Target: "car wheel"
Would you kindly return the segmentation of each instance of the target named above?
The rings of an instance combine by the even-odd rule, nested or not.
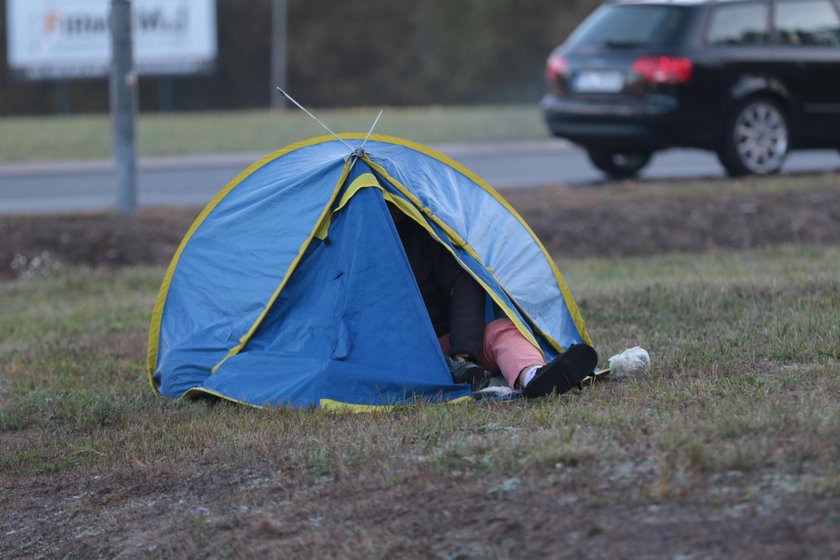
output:
[[[750,174],[765,175],[776,173],[781,169],[789,148],[789,129],[785,113],[776,101],[763,97],[756,97],[746,101],[737,108],[727,126],[723,145],[718,154],[719,159],[729,175],[738,176]]]
[[[588,155],[593,165],[600,170],[604,172],[612,179],[624,179],[634,177],[643,168],[648,164],[652,156],[652,151],[625,151],[606,148],[587,148]]]

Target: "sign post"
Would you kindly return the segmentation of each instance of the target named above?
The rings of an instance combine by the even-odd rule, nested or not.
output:
[[[270,55],[271,65],[270,104],[271,108],[276,110],[285,108],[285,97],[277,94],[275,87],[279,87],[284,90],[286,89],[287,34],[287,0],[272,0],[272,20],[271,51]]]
[[[62,82],[73,79],[109,77],[113,138],[112,145],[117,181],[117,209],[119,213],[133,215],[137,210],[135,117],[137,112],[137,76],[181,76],[213,72],[217,55],[216,0],[5,0],[9,73],[13,80]]]
[[[137,80],[133,62],[131,16],[131,0],[111,0],[110,21],[112,51],[110,81],[110,100],[113,130],[113,152],[117,183],[117,210],[119,214],[132,215],[136,214],[136,142],[135,125]]]

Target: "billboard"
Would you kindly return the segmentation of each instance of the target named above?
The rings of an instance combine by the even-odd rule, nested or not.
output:
[[[110,68],[111,44],[109,29],[110,0],[6,0],[7,14],[8,65],[11,74],[15,79],[44,80],[101,77],[107,76]],[[213,69],[217,53],[215,0],[131,0],[135,68],[138,73],[149,75],[181,75],[207,72]]]

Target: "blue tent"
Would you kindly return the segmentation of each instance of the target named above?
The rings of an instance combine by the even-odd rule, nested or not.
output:
[[[344,134],[340,140],[328,135],[288,146],[255,163],[222,189],[200,214],[183,239],[166,272],[153,313],[147,364],[150,384],[155,392],[175,399],[207,394],[254,406],[287,406],[358,410],[422,401],[451,401],[471,396],[468,386],[453,383],[386,204],[390,202],[446,247],[487,291],[487,318],[506,316],[551,359],[573,343],[591,343],[577,307],[556,266],[532,231],[502,197],[473,173],[447,157],[421,145],[391,137],[372,134],[361,151],[365,134]]]

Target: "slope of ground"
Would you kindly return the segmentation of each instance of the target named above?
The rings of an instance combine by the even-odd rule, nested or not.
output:
[[[648,255],[666,252],[692,252],[723,249],[748,249],[786,243],[840,243],[840,178],[831,175],[763,180],[751,179],[738,182],[626,183],[616,186],[574,189],[560,186],[502,192],[555,257]],[[117,267],[141,264],[166,265],[197,213],[198,209],[145,211],[133,219],[106,214],[35,217],[0,217],[0,278],[68,265]]]

